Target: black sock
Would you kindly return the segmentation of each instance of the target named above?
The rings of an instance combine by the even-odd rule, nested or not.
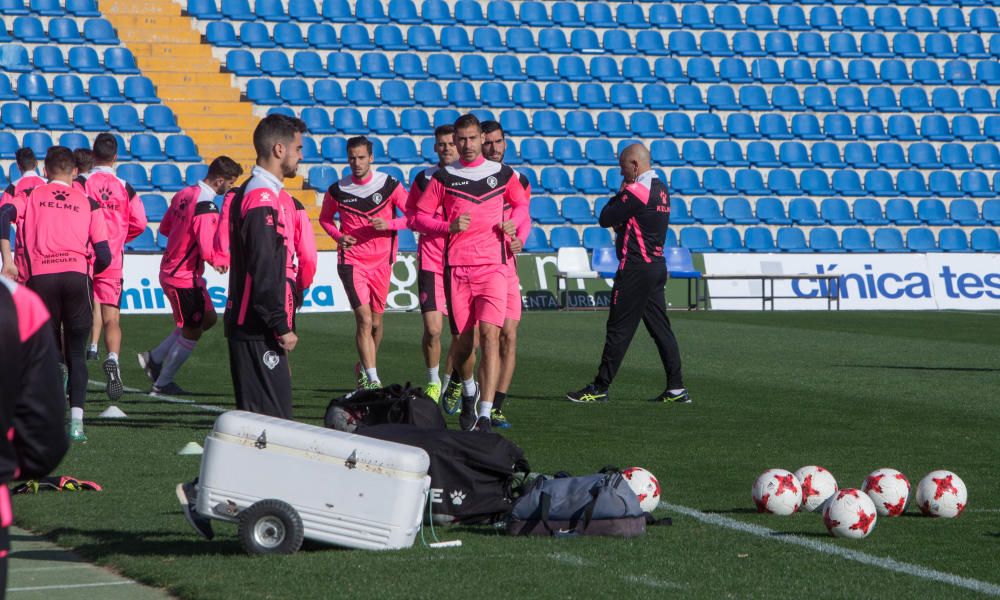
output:
[[[457,370],[458,369],[454,369],[452,372],[451,377],[451,381],[457,382],[461,384],[463,380],[460,374]]]
[[[499,392],[495,392],[493,403],[493,407],[496,411],[501,412],[503,403],[507,395],[506,393],[501,392],[497,391]]]

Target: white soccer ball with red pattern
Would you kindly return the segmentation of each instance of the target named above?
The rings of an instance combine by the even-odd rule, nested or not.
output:
[[[905,510],[909,498],[910,484],[905,475],[897,470],[889,468],[881,468],[869,474],[864,481],[862,489],[874,503],[876,510],[880,516],[896,517],[902,514]]]
[[[840,490],[827,502],[823,513],[824,523],[831,534],[836,537],[859,539],[867,537],[874,529],[877,518],[877,513],[875,505],[869,497],[861,490],[851,488]]]
[[[643,511],[649,513],[653,512],[657,507],[660,501],[661,493],[661,487],[656,477],[650,472],[640,467],[630,467],[621,472],[623,476],[639,500],[640,506]]]
[[[937,470],[928,474],[919,482],[916,493],[916,501],[919,508],[925,515],[934,517],[953,518],[959,516],[967,505],[968,495],[967,489],[961,478],[953,472],[942,470]]]
[[[758,512],[780,515],[789,515],[799,510],[802,501],[801,484],[794,474],[786,470],[780,469],[770,469],[759,476],[754,483],[752,489],[752,496]]]
[[[801,484],[802,494],[802,509],[811,512],[819,511],[823,503],[838,491],[838,485],[832,474],[821,466],[806,466],[797,470],[794,474]]]

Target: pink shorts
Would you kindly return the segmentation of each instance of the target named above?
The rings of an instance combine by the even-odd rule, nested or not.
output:
[[[449,316],[453,334],[465,333],[482,321],[502,328],[506,316],[508,292],[508,267],[504,265],[451,266],[447,275],[449,296]]]
[[[122,295],[123,283],[123,277],[121,271],[110,273],[105,271],[95,276],[93,280],[94,296],[98,304],[120,307]]]
[[[520,321],[522,312],[522,299],[520,287],[519,277],[517,272],[516,265],[508,265],[508,273],[507,277],[508,291],[507,296],[506,315],[506,320]]]
[[[373,312],[384,313],[390,281],[392,265],[387,263],[375,268],[365,268],[359,265],[347,264],[338,265],[338,272],[353,310],[363,305],[370,305]]]

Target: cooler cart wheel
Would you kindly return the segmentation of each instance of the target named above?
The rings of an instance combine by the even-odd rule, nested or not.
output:
[[[239,514],[238,535],[245,551],[249,554],[293,554],[301,547],[304,536],[304,529],[300,516],[290,505],[280,500],[269,499],[256,502]]]

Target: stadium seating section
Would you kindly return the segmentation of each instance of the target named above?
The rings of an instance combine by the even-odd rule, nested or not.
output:
[[[378,167],[406,181],[434,160],[432,129],[468,111],[502,123],[508,135],[508,162],[528,175],[534,194],[528,251],[549,251],[567,246],[607,247],[612,236],[596,222],[604,201],[621,185],[616,153],[626,144],[643,141],[673,195],[671,242],[698,252],[798,252],[997,251],[1000,222],[1000,0],[829,0],[713,3],[427,0],[186,0],[185,11],[259,116],[276,112],[300,116],[309,127],[301,173],[318,196],[345,171],[347,137],[370,134]],[[115,131],[122,139],[120,174],[142,192],[152,222],[161,217],[170,193],[204,173],[197,147],[181,130],[93,0],[0,0],[4,29],[0,31],[0,159],[5,166],[0,182],[18,175],[11,163],[15,149],[27,144],[42,155],[52,143],[85,147],[99,131]],[[163,241],[151,232],[132,246],[154,252]],[[409,249],[415,241],[408,233],[400,242]]]

